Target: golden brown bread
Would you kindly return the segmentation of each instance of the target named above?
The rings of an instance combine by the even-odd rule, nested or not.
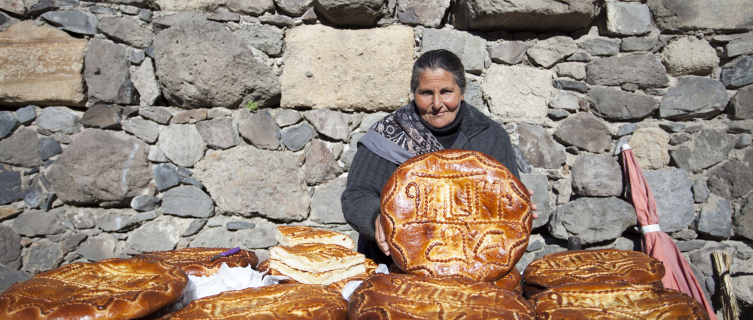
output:
[[[362,254],[339,245],[332,244],[308,243],[291,246],[277,246],[270,248],[270,260],[275,260],[280,261],[295,269],[313,272],[321,272],[345,268],[364,263],[366,257]]]
[[[530,234],[532,219],[531,203],[524,185],[506,168],[492,157],[476,151],[449,149],[414,157],[402,164],[393,174],[383,188],[381,196],[381,220],[394,262],[404,271],[418,275],[435,276],[459,275],[482,281],[495,281],[509,272],[525,252]]]
[[[282,284],[256,288],[252,288],[236,291],[230,291],[193,301],[187,306],[173,315],[171,320],[187,320],[210,319],[220,320],[227,319],[251,319],[270,320],[287,319],[291,320],[300,319],[325,319],[330,320],[347,319],[347,302],[339,293],[320,285],[292,284]]]
[[[531,301],[534,305],[537,320],[564,320],[599,319],[622,320],[666,320],[673,319],[696,320],[708,320],[709,318],[703,306],[694,299],[679,291],[664,289],[657,289],[654,285],[644,284],[631,284],[622,282],[600,283],[589,283],[567,284],[552,288],[531,297]]]
[[[346,234],[328,230],[316,229],[304,226],[277,226],[275,236],[281,246],[293,246],[297,244],[308,243],[313,243],[336,244],[351,249],[355,249],[355,242]]]
[[[258,258],[254,252],[246,250],[241,250],[237,253],[226,257],[221,257],[213,261],[210,261],[212,257],[229,250],[228,248],[205,248],[199,247],[168,251],[163,251],[144,253],[133,258],[136,259],[143,259],[160,260],[177,266],[183,270],[186,274],[199,277],[212,275],[218,272],[222,264],[225,263],[230,267],[245,267],[250,265],[254,268],[258,262]]]
[[[365,269],[366,267],[366,272],[360,274],[355,276],[331,283],[327,286],[331,289],[341,292],[346,284],[351,281],[361,281],[365,280],[369,276],[375,274],[378,266],[373,260],[367,258],[364,263]]]
[[[637,284],[650,284],[661,280],[665,273],[664,267],[661,261],[640,252],[614,249],[603,249],[599,250],[580,250],[559,252],[546,255],[534,261],[528,265],[524,273],[524,278],[527,285],[532,285],[546,288],[571,283],[605,282],[622,281]]]
[[[533,306],[520,296],[487,282],[481,282],[461,277],[427,277],[411,275],[376,274],[366,279],[354,292],[350,298],[348,313],[349,319],[386,319],[390,320],[405,319],[489,319],[518,320],[533,319]]]
[[[146,316],[173,302],[182,296],[188,281],[186,274],[179,268],[161,261],[124,259],[109,259],[93,263],[78,263],[66,265],[37,275],[26,281],[13,285],[0,296],[0,319],[30,320],[35,319],[131,319]]]
[[[521,273],[516,269],[518,268],[513,268],[509,273],[500,279],[494,282],[494,284],[502,288],[513,292],[519,295],[522,294],[522,277]]]

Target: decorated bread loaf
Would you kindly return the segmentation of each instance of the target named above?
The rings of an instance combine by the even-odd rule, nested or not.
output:
[[[220,266],[225,263],[230,267],[245,267],[251,265],[253,269],[259,261],[254,252],[246,250],[241,250],[237,253],[225,257],[221,257],[211,261],[214,256],[229,250],[228,248],[188,248],[178,250],[151,252],[136,256],[135,259],[145,259],[160,260],[177,266],[183,270],[186,274],[199,277],[212,275],[219,271]]]

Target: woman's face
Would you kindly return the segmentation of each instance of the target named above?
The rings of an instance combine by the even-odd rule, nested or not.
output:
[[[453,122],[457,114],[461,102],[465,98],[451,73],[441,68],[432,70],[426,69],[419,74],[418,81],[418,85],[414,94],[414,100],[420,115],[425,121],[435,128],[442,128]]]

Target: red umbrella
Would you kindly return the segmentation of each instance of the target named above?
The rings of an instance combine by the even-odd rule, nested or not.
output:
[[[690,266],[676,246],[673,240],[664,232],[660,230],[656,204],[648,183],[638,162],[629,145],[625,144],[622,147],[623,170],[626,177],[628,177],[633,202],[639,223],[642,227],[642,242],[643,252],[663,262],[666,272],[662,282],[664,287],[674,289],[686,293],[700,302],[706,309],[711,320],[718,320],[712,307],[708,302]]]

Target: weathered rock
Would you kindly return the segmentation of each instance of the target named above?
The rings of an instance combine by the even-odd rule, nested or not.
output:
[[[86,79],[88,90],[88,96],[90,100],[97,102],[119,104],[137,104],[139,100],[139,94],[130,79],[129,66],[127,58],[127,51],[125,47],[108,41],[94,38],[90,41],[88,50],[85,55],[85,70],[84,74]]]
[[[37,119],[36,124],[46,130],[53,132],[60,132],[68,134],[78,133],[80,129],[80,119],[69,112],[64,111],[54,107],[48,107],[43,109],[40,115]]]
[[[108,232],[125,232],[130,230],[139,225],[139,222],[134,211],[127,210],[123,210],[123,212],[119,211],[109,212],[102,214],[96,221],[97,226],[102,230]]]
[[[133,135],[146,142],[151,144],[157,141],[160,133],[158,124],[152,121],[139,118],[129,118],[131,119],[124,120],[121,124],[124,130],[129,133]]]
[[[125,18],[109,17],[100,19],[98,27],[101,32],[110,38],[136,48],[145,48],[151,45],[154,34],[149,30],[143,27],[137,22],[133,20]]]
[[[639,120],[649,116],[659,107],[660,102],[646,95],[630,93],[609,88],[595,87],[589,91],[588,96],[591,108],[595,114],[605,119],[618,121]]]
[[[59,217],[60,209],[56,209],[48,212],[37,210],[29,210],[25,211],[21,214],[13,221],[12,228],[14,232],[20,235],[28,237],[63,234],[67,229],[62,225]]]
[[[232,119],[228,118],[222,118],[220,119],[215,119],[196,123],[196,128],[199,132],[204,140],[211,149],[226,149],[237,145],[241,142],[237,131],[232,124]]]
[[[652,38],[644,38],[630,37],[622,39],[620,49],[625,52],[644,51],[651,51],[660,45],[659,40]]]
[[[0,8],[3,10],[16,14],[21,15],[25,15],[27,10],[25,3],[21,0],[4,0],[0,1]]]
[[[164,153],[166,157],[176,164],[182,166],[191,167],[203,157],[207,145],[196,128],[192,125],[172,125],[159,133],[159,140],[157,144]]]
[[[152,24],[155,34],[157,34],[162,31],[171,27],[179,22],[186,20],[206,20],[210,15],[205,12],[199,11],[189,11],[187,12],[179,12],[175,14],[167,15],[159,17],[153,20]],[[149,56],[153,58],[155,57]],[[268,1],[272,2],[271,0]]]
[[[248,220],[257,226],[255,228],[235,231],[230,231],[225,228],[207,228],[197,235],[190,243],[190,247],[226,247],[239,246],[246,249],[263,248],[267,248],[278,244],[274,237],[274,225],[266,220],[258,218]]]
[[[216,12],[211,15],[206,19],[219,22],[239,22],[241,17],[240,14],[236,13],[228,12]]]
[[[750,29],[753,18],[753,11],[745,0],[734,0],[723,2],[711,2],[704,0],[648,0],[647,2],[655,21],[660,29],[665,30],[704,30],[708,29],[732,31],[735,30]]]
[[[687,75],[691,74],[698,75],[709,75],[720,62],[715,49],[705,40],[700,40],[693,37],[683,37],[669,43],[663,50],[662,55],[663,60],[668,72],[673,75]]]
[[[29,274],[23,271],[18,271],[16,267],[0,265],[0,292],[4,291],[14,284],[24,281],[28,280],[31,276]]]
[[[625,136],[631,134],[637,130],[637,125],[632,123],[631,123],[621,126],[616,135],[616,137],[620,137]]]
[[[607,154],[600,155],[586,154],[581,154],[576,159],[571,168],[572,185],[572,189],[575,194],[583,196],[605,197],[614,196],[620,196],[622,189],[622,173],[620,165],[614,159],[611,155]]]
[[[550,68],[558,62],[562,61],[577,50],[578,46],[572,38],[565,36],[553,36],[539,41],[527,51],[528,56],[532,59],[533,62],[546,68]]]
[[[588,85],[585,83],[580,81],[576,81],[568,79],[553,79],[553,85],[556,89],[574,91],[583,93],[587,93],[589,89]]]
[[[182,237],[187,237],[192,236],[196,234],[206,225],[207,221],[207,219],[198,219],[193,221],[192,221],[188,228],[183,232]]]
[[[18,127],[19,123],[18,119],[16,117],[12,112],[8,111],[0,111],[0,139],[7,137],[11,133]]]
[[[76,253],[82,256],[82,257],[91,261],[98,261],[115,257],[115,247],[118,241],[112,235],[105,233],[92,237],[90,237],[76,249]]]
[[[732,219],[732,226],[736,236],[741,236],[753,241],[753,194],[747,198],[746,202],[742,208],[738,211],[734,212]]]
[[[39,165],[43,163],[39,157],[37,151],[40,145],[40,141],[37,135],[37,133],[29,129],[20,129],[14,134],[0,141],[0,163],[3,163],[30,168]]]
[[[705,202],[708,198],[710,194],[710,191],[705,180],[698,179],[694,184],[693,183],[692,189],[694,197],[694,201],[697,203],[701,203]]]
[[[660,222],[661,230],[668,233],[675,232],[681,230],[690,224],[695,218],[693,207],[692,181],[688,177],[688,173],[684,170],[680,169],[655,170],[645,170],[644,173],[657,205],[657,211]]]
[[[157,189],[160,191],[166,190],[174,186],[178,185],[181,178],[178,174],[177,167],[171,164],[166,163],[164,164],[160,164],[155,166],[153,171]]]
[[[98,104],[88,108],[79,122],[85,127],[108,129],[115,129],[120,128],[120,124],[122,111],[122,107],[115,105]]]
[[[707,78],[695,77],[680,77],[677,86],[669,89],[662,101],[659,111],[659,117],[675,120],[685,120],[695,118],[707,118],[712,117],[722,112],[726,107],[730,99],[723,83],[717,80]]]
[[[275,109],[271,111],[277,125],[281,127],[286,127],[297,123],[304,118],[303,117],[300,112],[294,110],[288,109]]]
[[[532,228],[534,229],[548,224],[551,212],[551,207],[549,199],[548,182],[547,174],[535,173],[529,173],[527,174],[521,174],[520,179],[526,187],[528,189],[534,191],[534,195],[531,197],[531,201],[537,205],[537,210],[534,212],[538,213],[539,217],[533,220]]]
[[[302,149],[305,145],[309,141],[315,137],[316,131],[306,122],[305,122],[298,125],[287,127],[281,130],[282,141],[285,146],[288,150],[294,151],[298,151]]]
[[[325,136],[333,139],[347,142],[349,135],[349,126],[348,126],[350,115],[339,112],[324,109],[322,110],[313,110],[304,112],[304,117],[312,124],[316,131]]]
[[[148,147],[145,143],[123,133],[106,131],[98,129],[87,129],[81,132],[53,164],[48,174],[47,178],[61,200],[69,204],[113,204],[128,205],[132,197],[139,195],[148,184],[151,179],[149,164],[147,159]]]
[[[494,29],[499,29],[525,31],[547,31],[556,30],[568,32],[588,26],[597,16],[603,3],[595,0],[569,0],[557,2],[535,2],[518,0],[508,1],[482,1],[460,0],[454,5],[453,14],[454,26],[459,29],[487,30]]]
[[[421,25],[432,28],[439,28],[446,11],[450,5],[450,0],[433,0],[429,1],[419,0],[402,0],[397,2],[397,17],[400,22],[411,25]]]
[[[504,41],[488,48],[487,48],[489,56],[493,62],[502,63],[513,65],[520,63],[524,58],[529,47],[524,41]]]
[[[607,198],[581,198],[559,207],[553,212],[549,224],[549,231],[555,238],[566,240],[570,236],[578,236],[583,244],[590,244],[618,238],[629,227],[637,225],[637,219],[633,206],[623,200],[613,197]]]
[[[15,111],[16,117],[21,124],[28,125],[32,123],[36,118],[37,117],[35,109],[33,105],[30,105],[19,109]]]
[[[568,145],[572,145],[590,152],[599,153],[611,149],[611,138],[609,130],[597,117],[589,113],[581,112],[564,120],[554,134],[555,138]]]
[[[162,217],[152,221],[148,222],[134,231],[132,235],[128,239],[126,243],[129,248],[142,252],[161,251],[173,250],[180,239],[180,227],[166,217]]]
[[[14,265],[20,265],[20,260],[22,248],[20,242],[22,238],[9,227],[0,224],[0,263],[7,266]]]
[[[49,270],[58,266],[63,257],[63,253],[59,244],[53,243],[48,240],[41,240],[30,245],[24,261],[24,265],[23,270],[33,274],[40,272]]]
[[[45,211],[49,210],[52,203],[57,197],[52,191],[52,187],[43,175],[38,175],[31,180],[25,191],[24,200],[26,207],[32,209],[41,209]]]
[[[171,104],[185,108],[214,107],[234,108],[248,101],[255,101],[261,106],[270,106],[278,104],[280,84],[276,75],[268,68],[255,60],[250,50],[234,34],[219,23],[202,20],[188,20],[180,22],[156,36],[154,42],[157,75],[165,97]]]
[[[263,14],[267,12],[273,12],[275,8],[274,0],[229,0],[225,1],[225,5],[230,11],[254,16],[258,16]],[[210,0],[209,3],[215,3],[215,1]]]
[[[612,56],[618,54],[620,50],[620,41],[612,40],[608,38],[590,38],[580,41],[577,45],[591,55],[598,56]]]
[[[361,122],[359,127],[362,132],[367,132],[374,124],[389,114],[385,112],[377,112],[371,114],[365,115]],[[351,140],[351,147],[357,147],[357,145],[353,144],[352,138]],[[357,138],[360,139],[361,135]]]
[[[117,11],[111,8],[102,7],[100,6],[94,5],[89,7],[89,11],[92,13],[97,14],[116,15],[117,15]]]
[[[41,160],[45,161],[54,156],[62,152],[60,145],[54,138],[50,137],[43,137],[40,141],[40,146],[37,152],[38,152]]]
[[[98,21],[96,16],[90,13],[77,10],[69,10],[65,11],[57,11],[47,12],[41,15],[40,17],[52,25],[59,27],[64,30],[79,34],[88,35],[95,35],[98,30]]]
[[[293,19],[287,16],[283,15],[266,15],[258,17],[258,18],[261,23],[268,24],[280,27],[291,27],[296,23]]]
[[[161,92],[159,84],[157,80],[152,59],[147,57],[139,66],[130,66],[129,70],[131,81],[138,92],[140,97],[139,100],[141,106],[150,106],[154,104],[161,95]]]
[[[725,86],[732,88],[737,88],[753,84],[753,56],[749,56],[729,63],[722,68],[721,79]]]
[[[661,169],[669,163],[670,159],[667,146],[670,140],[669,135],[664,131],[658,128],[642,128],[635,131],[629,141],[629,144],[632,148],[634,154],[638,160],[638,162],[643,170],[648,170]]]
[[[704,130],[695,137],[689,145],[684,145],[670,152],[671,157],[673,161],[678,167],[694,172],[699,172],[718,163],[727,158],[728,153],[734,148],[734,139],[723,131],[717,130]]]
[[[556,70],[557,76],[562,77],[569,77],[578,80],[582,80],[586,78],[585,64],[581,63],[573,62],[565,62],[557,64]]]
[[[280,10],[289,15],[295,17],[300,17],[313,6],[313,0],[275,0],[275,4]]]
[[[696,225],[697,223],[696,229],[699,233],[718,238],[730,238],[732,231],[732,223],[731,219],[732,215],[732,206],[730,202],[725,199],[712,195],[704,205],[697,219]]]
[[[262,110],[255,113],[249,118],[241,123],[240,122],[239,129],[241,135],[255,146],[262,149],[269,149],[273,150],[278,148],[280,144],[280,140],[281,136],[280,129],[277,125],[269,112],[265,110]]]
[[[551,136],[547,133],[545,129],[539,126],[523,123],[518,127],[518,132],[520,137],[518,146],[520,149],[525,160],[531,165],[537,167],[542,167],[548,169],[553,169],[560,168],[566,159],[565,148],[553,140]]]
[[[382,0],[316,0],[315,5],[316,13],[322,16],[335,25],[341,27],[373,27],[380,18],[387,13],[386,2]]]
[[[147,195],[142,195],[133,198],[131,202],[131,207],[137,211],[141,211],[141,212],[154,210],[158,208],[160,203],[160,199],[158,198]]]
[[[342,212],[340,197],[345,189],[347,177],[340,177],[317,187],[313,195],[311,202],[311,214],[310,218],[313,222],[327,224],[334,223],[343,224],[347,223]]]
[[[66,252],[70,252],[75,251],[82,242],[88,238],[88,235],[87,235],[83,233],[76,233],[69,238],[64,241],[63,248]]]
[[[736,134],[745,133],[753,133],[753,122],[749,121],[728,121],[724,123],[727,125],[727,132],[730,133]]]
[[[168,123],[172,117],[172,113],[167,108],[163,107],[149,107],[145,108],[139,108],[139,115],[143,117],[154,121],[160,124],[168,124]]]
[[[207,109],[195,109],[193,110],[182,111],[176,114],[172,118],[172,124],[194,124],[199,121],[205,120],[207,117]]]
[[[256,227],[257,226],[253,223],[244,221],[229,221],[225,226],[228,231],[236,231],[241,230],[252,229]]]
[[[235,148],[211,153],[203,160],[196,164],[194,176],[204,184],[216,203],[220,212],[229,212],[248,216],[256,214],[272,219],[285,221],[302,220],[308,217],[309,195],[297,157],[292,152],[266,151],[247,146],[241,146]]]
[[[753,85],[750,85],[739,89],[736,94],[732,99],[730,103],[731,107],[732,114],[735,119],[753,119]]]
[[[317,109],[349,110],[360,109],[372,111],[382,109],[393,110],[407,103],[406,98],[409,94],[409,86],[413,57],[413,31],[411,27],[399,26],[365,30],[338,30],[320,25],[300,26],[289,30],[286,35],[285,70],[281,77],[282,87],[282,95],[281,106],[285,108],[306,107]],[[342,43],[359,43],[358,48],[343,46]],[[372,89],[364,91],[365,86]]]
[[[749,54],[753,53],[753,37],[746,37],[744,38],[736,39],[731,41],[725,45],[724,50],[725,48],[725,55],[728,57],[735,57],[740,55]]]
[[[211,197],[199,189],[193,186],[179,186],[165,192],[162,198],[162,213],[184,217],[206,218],[211,217],[214,213],[214,205]]]
[[[519,66],[503,66],[494,64],[487,71],[487,75],[482,87],[483,92],[492,114],[505,118],[516,118],[535,119],[547,117],[547,103],[556,91],[552,84],[553,72],[548,70],[539,70],[534,68]]]
[[[633,55],[621,57],[613,57],[594,60],[588,63],[586,67],[587,77],[587,82],[592,85],[619,86],[628,83],[637,84],[640,88],[663,87],[667,87],[669,83],[669,79],[663,66],[653,54],[644,54],[640,55]]]
[[[284,32],[276,27],[261,25],[243,25],[236,31],[233,33],[246,45],[258,49],[271,56],[276,56],[281,55],[284,41],[283,40]]]
[[[21,173],[12,171],[9,167],[4,166],[0,166],[0,205],[5,205],[24,198],[24,193],[22,189],[22,184]]]
[[[629,36],[642,35],[648,33],[652,30],[652,23],[650,10],[647,5],[639,3],[610,2],[605,5],[606,13],[606,33],[611,35],[620,36]]]
[[[304,171],[306,183],[309,185],[317,185],[334,178],[338,177],[343,171],[328,148],[326,146],[321,140],[314,140],[306,153],[306,166]]]
[[[741,160],[737,159],[728,161],[708,173],[709,178],[708,183],[712,192],[726,198],[738,198],[747,194],[753,187],[753,150],[748,150]]]

